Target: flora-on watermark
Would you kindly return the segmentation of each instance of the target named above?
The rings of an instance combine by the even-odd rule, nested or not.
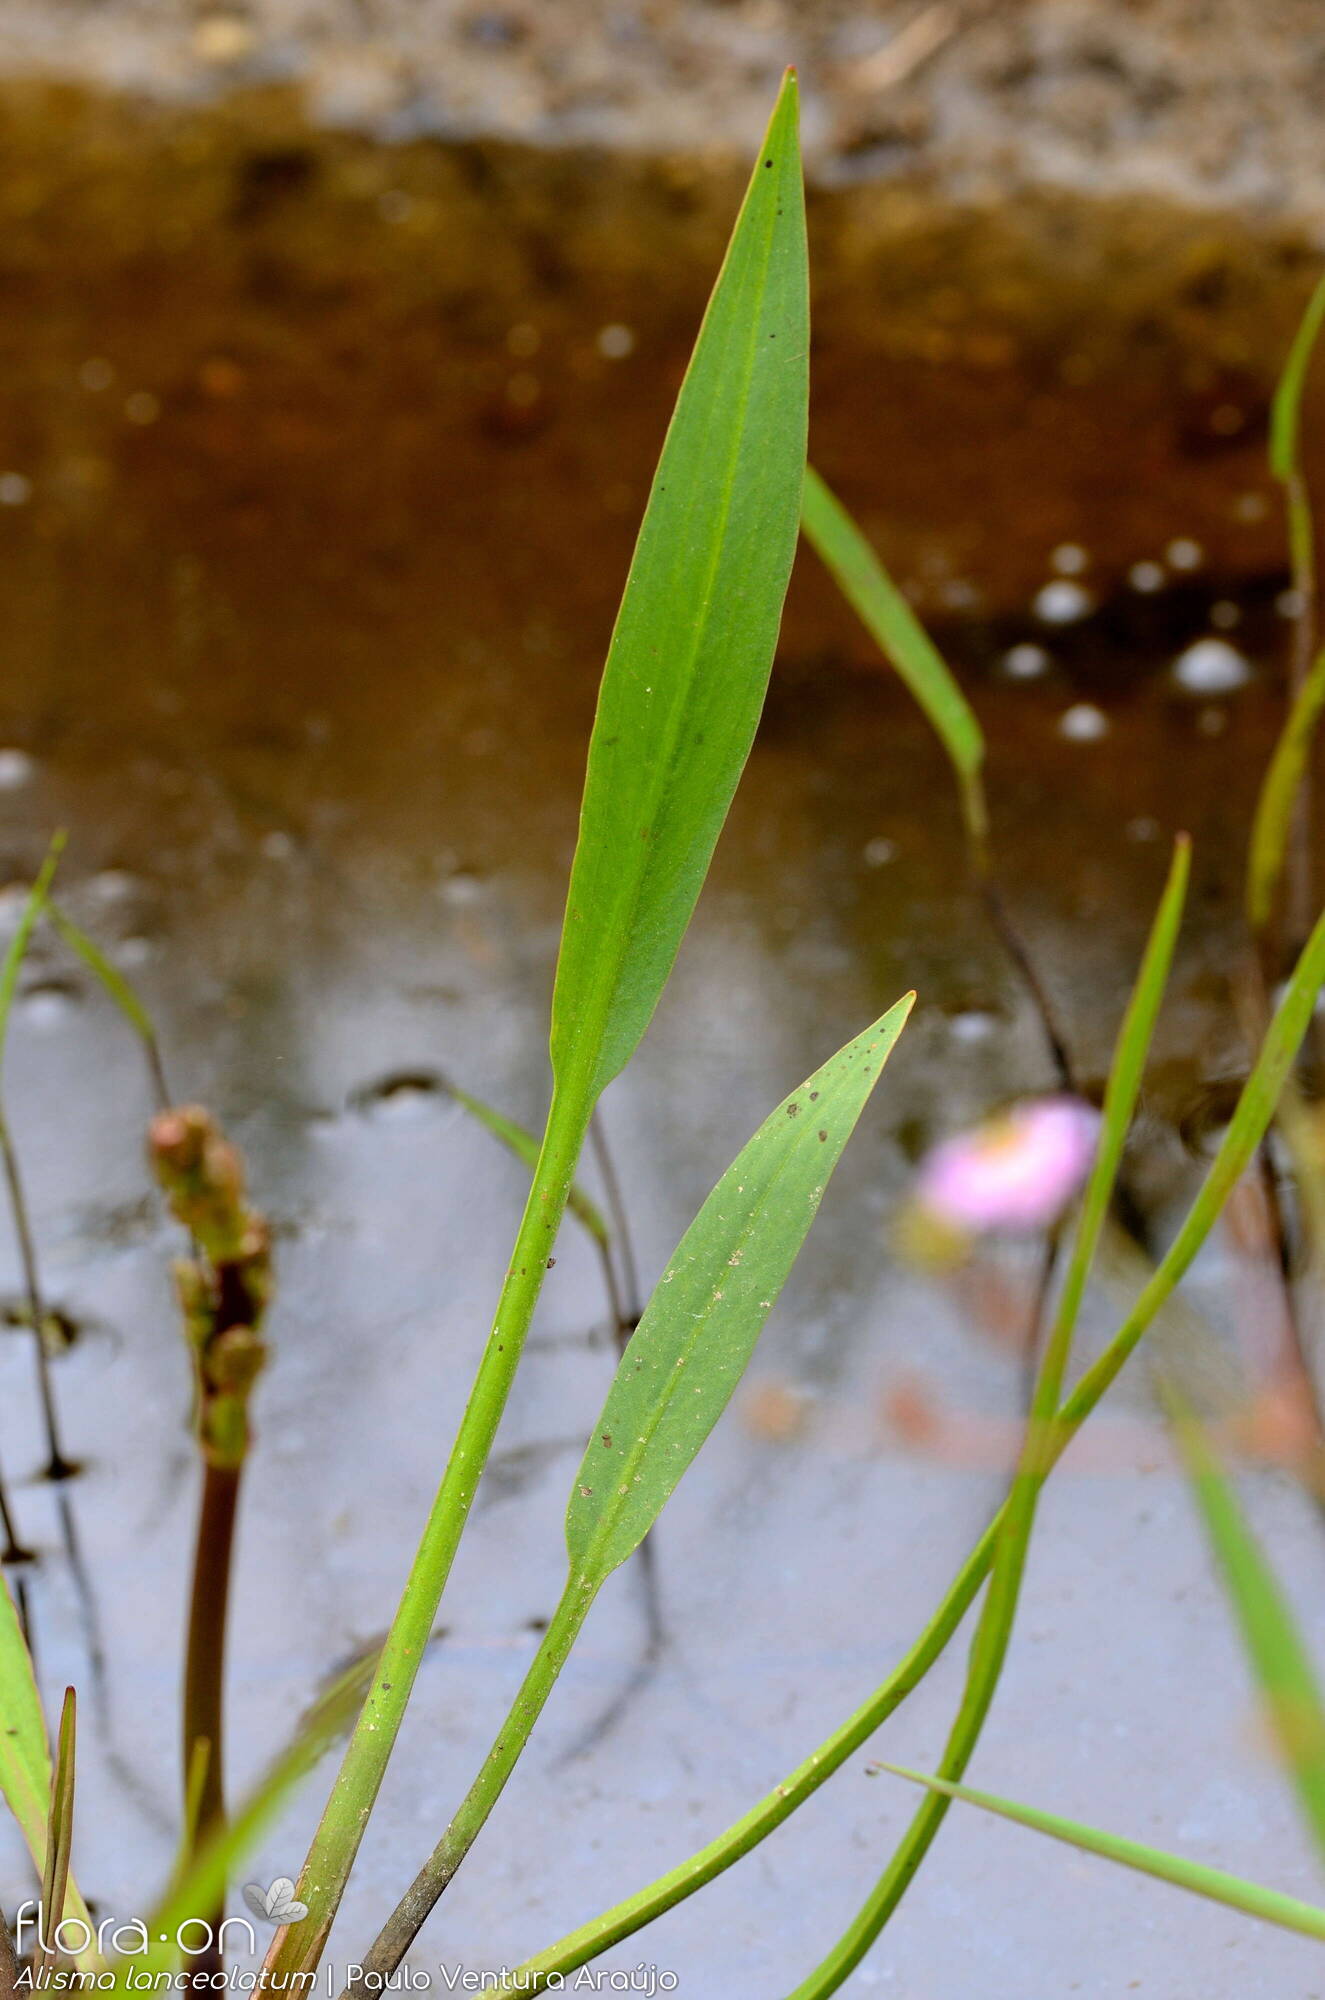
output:
[[[263,1921],[277,1926],[302,1922],[308,1915],[308,1905],[294,1898],[295,1883],[288,1877],[276,1877],[265,1892],[257,1883],[248,1883],[243,1890],[244,1900],[250,1910]]]

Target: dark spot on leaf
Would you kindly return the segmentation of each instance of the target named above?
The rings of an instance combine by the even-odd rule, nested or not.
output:
[[[798,1102],[793,1101],[787,1105],[787,1116],[792,1117],[797,1115],[800,1107]]]
[[[612,1438],[610,1433],[604,1432],[601,1437],[601,1441],[604,1447],[608,1449],[612,1449]]]
[[[828,1134],[826,1130],[820,1129],[818,1136],[820,1141],[824,1142],[828,1139]]]
[[[766,169],[771,168],[773,164],[772,158],[765,160],[764,165]]]

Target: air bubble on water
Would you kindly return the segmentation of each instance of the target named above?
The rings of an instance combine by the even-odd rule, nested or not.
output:
[[[960,1044],[971,1046],[985,1042],[992,1036],[998,1025],[998,1016],[987,1009],[971,1008],[951,1015],[948,1024],[952,1038]]]
[[[76,1011],[80,1003],[80,993],[73,986],[57,981],[44,981],[32,985],[21,995],[19,1004],[23,1017],[28,1024],[42,1031],[56,1029],[64,1025]]]
[[[112,955],[120,965],[130,970],[142,968],[157,956],[158,947],[155,941],[145,936],[136,934],[126,938],[115,946]]]
[[[391,188],[383,191],[377,198],[378,211],[383,220],[392,225],[398,225],[407,221],[414,209],[414,199],[405,189]]]
[[[1073,623],[1087,616],[1093,608],[1093,597],[1083,586],[1073,580],[1059,579],[1042,586],[1032,603],[1035,614],[1045,624],[1062,625]]]
[[[1198,542],[1189,537],[1178,537],[1169,542],[1165,551],[1165,558],[1170,568],[1180,572],[1189,573],[1199,569],[1204,561],[1204,550]]]
[[[1143,594],[1154,594],[1163,588],[1166,578],[1166,572],[1161,564],[1152,560],[1140,560],[1132,565],[1128,572],[1128,581],[1133,590]]]
[[[0,790],[16,790],[31,782],[36,772],[36,761],[22,750],[15,748],[2,748],[0,752]]]
[[[967,578],[950,578],[940,585],[938,595],[945,608],[956,611],[972,611],[978,608],[982,600],[979,588]]]
[[[32,493],[32,481],[25,475],[16,471],[0,471],[0,504],[6,507],[15,508],[23,506],[30,500]]]
[[[1064,543],[1054,549],[1050,558],[1050,565],[1058,575],[1066,577],[1080,576],[1087,569],[1090,559],[1088,551],[1077,543]]]
[[[140,390],[129,395],[124,406],[124,412],[128,421],[138,426],[148,426],[156,422],[162,412],[159,398],[150,391]]]
[[[267,858],[274,861],[285,861],[291,859],[296,851],[296,845],[292,837],[285,831],[275,828],[264,835],[261,842],[262,853]]]
[[[538,352],[541,345],[541,334],[537,326],[530,322],[520,322],[509,328],[506,337],[506,349],[513,358],[528,359]]]
[[[1223,733],[1227,726],[1228,718],[1226,710],[1207,705],[1198,712],[1197,726],[1201,734],[1211,738]]]
[[[862,851],[862,857],[866,865],[872,868],[878,868],[886,865],[896,858],[899,848],[895,841],[886,837],[880,836],[871,839],[866,843]]]
[[[1142,844],[1152,842],[1158,838],[1161,830],[1159,823],[1155,818],[1147,815],[1139,815],[1128,821],[1125,830],[1128,839],[1135,843]]]
[[[1095,705],[1087,703],[1078,703],[1069,708],[1061,717],[1058,725],[1059,733],[1068,740],[1080,742],[1095,741],[1107,735],[1110,725],[1107,716]]]
[[[103,357],[91,357],[82,363],[79,369],[79,382],[86,391],[93,393],[103,392],[111,386],[115,377],[115,371],[111,363]]]
[[[1222,639],[1206,637],[1194,642],[1175,661],[1173,669],[1175,678],[1189,692],[1204,695],[1227,693],[1246,684],[1251,677],[1251,664],[1240,651]]]
[[[484,894],[484,880],[473,871],[458,869],[445,877],[440,886],[441,898],[453,907],[469,907],[479,902]]]
[[[109,868],[98,872],[87,884],[87,895],[100,905],[107,906],[125,903],[136,894],[140,886],[137,880],[128,870]]]
[[[606,359],[616,360],[628,357],[635,348],[636,336],[631,328],[621,323],[610,323],[600,328],[596,337],[596,345],[599,353]]]
[[[1241,607],[1231,600],[1224,599],[1216,602],[1211,606],[1210,615],[1211,623],[1219,630],[1232,630],[1241,622],[1242,614]]]
[[[1249,523],[1259,522],[1265,518],[1269,509],[1268,497],[1262,492],[1251,490],[1238,496],[1233,509],[1235,516],[1240,522]]]
[[[1294,588],[1289,588],[1280,592],[1275,599],[1275,611],[1281,617],[1287,620],[1294,620],[1301,617],[1306,609],[1306,600],[1303,592]]]
[[[1001,662],[1002,670],[1008,677],[1019,680],[1035,679],[1046,673],[1051,665],[1051,656],[1044,647],[1029,642],[1014,644],[1004,655]]]

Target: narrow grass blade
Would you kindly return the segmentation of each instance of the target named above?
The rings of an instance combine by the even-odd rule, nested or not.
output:
[[[870,633],[902,679],[938,734],[957,776],[968,837],[977,862],[983,867],[989,821],[983,789],[984,740],[978,721],[949,668],[905,598],[884,569],[876,553],[820,476],[807,467],[802,507],[802,529]]]
[[[1290,1607],[1201,1428],[1170,1394],[1175,1433],[1264,1706],[1284,1763],[1291,1776],[1303,1812],[1320,1851],[1325,1856],[1325,1708],[1317,1675]]]
[[[167,1108],[171,1098],[160,1051],[159,1041],[150,1015],[130,983],[95,942],[49,897],[46,902],[46,914],[56,932],[93,975],[142,1043],[158,1108]]]
[[[721,1415],[745,1367],[818,1209],[825,1187],[915,1002],[911,993],[809,1078],[771,1114],[718,1183],[679,1245],[622,1359],[571,1491],[565,1531],[572,1571],[580,1584],[597,1586],[636,1549]]]
[[[48,1453],[46,1476],[54,1480],[65,1478],[76,1468],[63,1450],[45,1336],[46,1323],[35,1243],[17,1151],[8,1121],[0,1082],[0,1165],[17,1243],[29,1318],[35,1345],[36,1368]],[[49,887],[65,843],[64,832],[57,832],[50,844],[42,867],[28,897],[0,968],[0,1069],[23,961],[36,923],[46,904]],[[8,1530],[11,1515],[6,1497],[0,1491],[0,1508]]]
[[[772,1113],[715,1186],[664,1272],[622,1360],[572,1488],[567,1517],[569,1572],[566,1588],[499,1735],[460,1807],[346,1987],[343,2000],[365,2000],[397,1967],[471,1848],[515,1766],[604,1580],[643,1540],[726,1407],[818,1210],[825,1188],[915,1002],[909,993],[870,1029],[840,1050]]]
[[[1282,482],[1289,482],[1300,473],[1300,425],[1301,407],[1308,374],[1325,317],[1325,277],[1321,278],[1313,291],[1293,341],[1272,402],[1270,422],[1269,460],[1272,473]]]
[[[1316,1939],[1325,1939],[1325,1910],[1236,1876],[1036,1808],[890,1764],[881,1764],[878,1768],[1078,1848],[1275,1925]]]
[[[1289,715],[1272,757],[1258,800],[1249,854],[1246,894],[1248,916],[1255,935],[1263,940],[1271,920],[1285,867],[1296,806],[1307,775],[1309,751],[1325,694],[1325,665],[1316,657],[1316,548],[1311,496],[1300,456],[1301,408],[1308,375],[1325,318],[1325,281],[1322,277],[1313,292],[1294,339],[1271,406],[1269,459],[1271,470],[1285,491],[1293,586],[1300,603],[1294,621],[1290,684],[1292,699]],[[1305,876],[1294,888],[1299,902],[1308,891]]]
[[[3,1055],[11,1015],[22,967],[34,929],[46,905],[49,888],[67,837],[60,831],[52,840],[38,875],[26,899],[13,935],[0,962],[0,1060]]]
[[[61,1716],[49,1805],[40,1907],[42,1913],[44,1942],[39,1949],[36,1962],[37,1983],[54,1968],[61,1954],[56,1940],[58,1928],[65,1914],[66,1894],[69,1881],[74,1811],[76,1750],[76,1696],[72,1687],[66,1689]]]
[[[541,1142],[536,1136],[481,1099],[462,1089],[444,1077],[440,1082],[447,1095],[481,1125],[520,1162],[531,1170],[537,1169]],[[601,1211],[577,1182],[572,1182],[567,1199],[567,1208],[600,1248],[606,1250],[610,1245],[610,1232]]]
[[[959,1781],[974,1752],[995,1697],[1009,1649],[1040,1493],[1053,1461],[1053,1434],[1077,1317],[1112,1198],[1178,936],[1189,877],[1190,844],[1184,836],[1178,842],[1138,976],[1116,1043],[1106,1094],[1100,1140],[1083,1199],[1067,1273],[1034,1387],[1025,1437],[1000,1523],[988,1590],[972,1642],[966,1684],[945,1748],[939,1776]],[[922,1803],[865,1905],[819,1966],[795,1989],[794,2000],[820,2000],[837,1991],[868,1952],[916,1876],[948,1810],[948,1800],[935,1792]]]
[[[649,1022],[691,915],[761,713],[795,548],[803,478],[808,401],[808,283],[794,74],[788,73],[678,399],[646,511],[605,668],[593,734],[553,1002],[552,1055],[558,1089],[576,1087],[594,1097],[624,1067]]]
[[[606,667],[592,742],[554,994],[551,1042],[554,1090],[539,1160],[484,1356],[369,1694],[299,1881],[308,1920],[282,1933],[267,1961],[268,1977],[279,1982],[316,1966],[381,1781],[509,1393],[597,1096],[628,1059],[647,1025],[685,930],[752,739],[768,678],[795,541],[803,474],[807,407],[808,287],[795,77],[787,74],[682,388],[644,519]]]
[[[1295,806],[1306,770],[1316,730],[1325,701],[1325,652],[1319,652],[1293,701],[1284,727],[1278,739],[1258,797],[1250,841],[1246,895],[1248,921],[1255,932],[1262,933],[1272,917],[1283,871]]]

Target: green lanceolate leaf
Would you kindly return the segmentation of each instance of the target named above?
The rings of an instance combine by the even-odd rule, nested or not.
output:
[[[49,1830],[55,1793],[52,1764],[44,1715],[31,1661],[7,1581],[0,1575],[0,1791],[13,1814],[38,1873],[45,1879],[50,1857]],[[64,1914],[86,1920],[86,1907],[71,1881],[63,1897]],[[84,1967],[95,1962],[95,1953],[79,1955],[78,1963]]]
[[[597,1097],[630,1056],[650,1017],[685,930],[754,732],[771,663],[794,548],[803,477],[807,404],[808,282],[794,75],[787,75],[682,387],[647,508],[607,661],[592,742],[553,1004],[553,1100],[531,1189],[485,1353],[370,1691],[299,1881],[309,1919],[283,1931],[267,1960],[269,1976],[285,1980],[316,1965],[373,1804],[510,1389]]]
[[[572,1490],[566,1523],[570,1571],[564,1592],[495,1743],[464,1800],[345,1988],[342,2000],[366,2000],[396,1968],[468,1853],[518,1760],[605,1578],[637,1549],[725,1408],[820,1205],[825,1187],[915,1001],[912,993],[815,1073],[768,1118],[715,1187],[669,1264],[624,1355]]]
[[[1202,1430],[1187,1413],[1175,1408],[1175,1430],[1208,1535],[1237,1618],[1242,1640],[1281,1754],[1318,1847],[1325,1854],[1325,1709],[1316,1673],[1288,1603]]]
[[[515,1157],[532,1171],[538,1164],[540,1141],[533,1134],[488,1104],[443,1078],[442,1087],[451,1098]],[[610,1233],[601,1211],[577,1183],[572,1183],[567,1200],[567,1207],[599,1246],[606,1248],[610,1241]]]
[[[823,480],[812,468],[807,468],[802,508],[802,529],[866,627],[922,709],[943,744],[958,779],[968,835],[978,858],[982,856],[988,825],[982,778],[984,743],[979,723],[949,668],[901,592],[886,573],[876,553]]]
[[[1078,1848],[1281,1927],[1312,1937],[1325,1939],[1325,1910],[1230,1874],[1048,1812],[889,1764],[882,1764],[882,1769]]]
[[[826,1184],[911,1010],[915,995],[908,995],[868,1031],[849,1044],[787,1098],[760,1128],[716,1186],[678,1247],[621,1362],[573,1487],[567,1514],[568,1553],[576,1580],[598,1582],[633,1553],[726,1407],[816,1213]]]
[[[51,1764],[44,1717],[26,1645],[7,1581],[0,1575],[0,1787],[39,1870],[44,1865],[51,1786]]]
[[[552,1059],[559,1090],[574,1086],[594,1098],[630,1058],[653,1012],[691,914],[755,732],[767,684],[795,547],[803,477],[808,398],[808,286],[795,76],[787,75],[675,408],[642,526],[606,664],[593,733],[553,1004]]]

